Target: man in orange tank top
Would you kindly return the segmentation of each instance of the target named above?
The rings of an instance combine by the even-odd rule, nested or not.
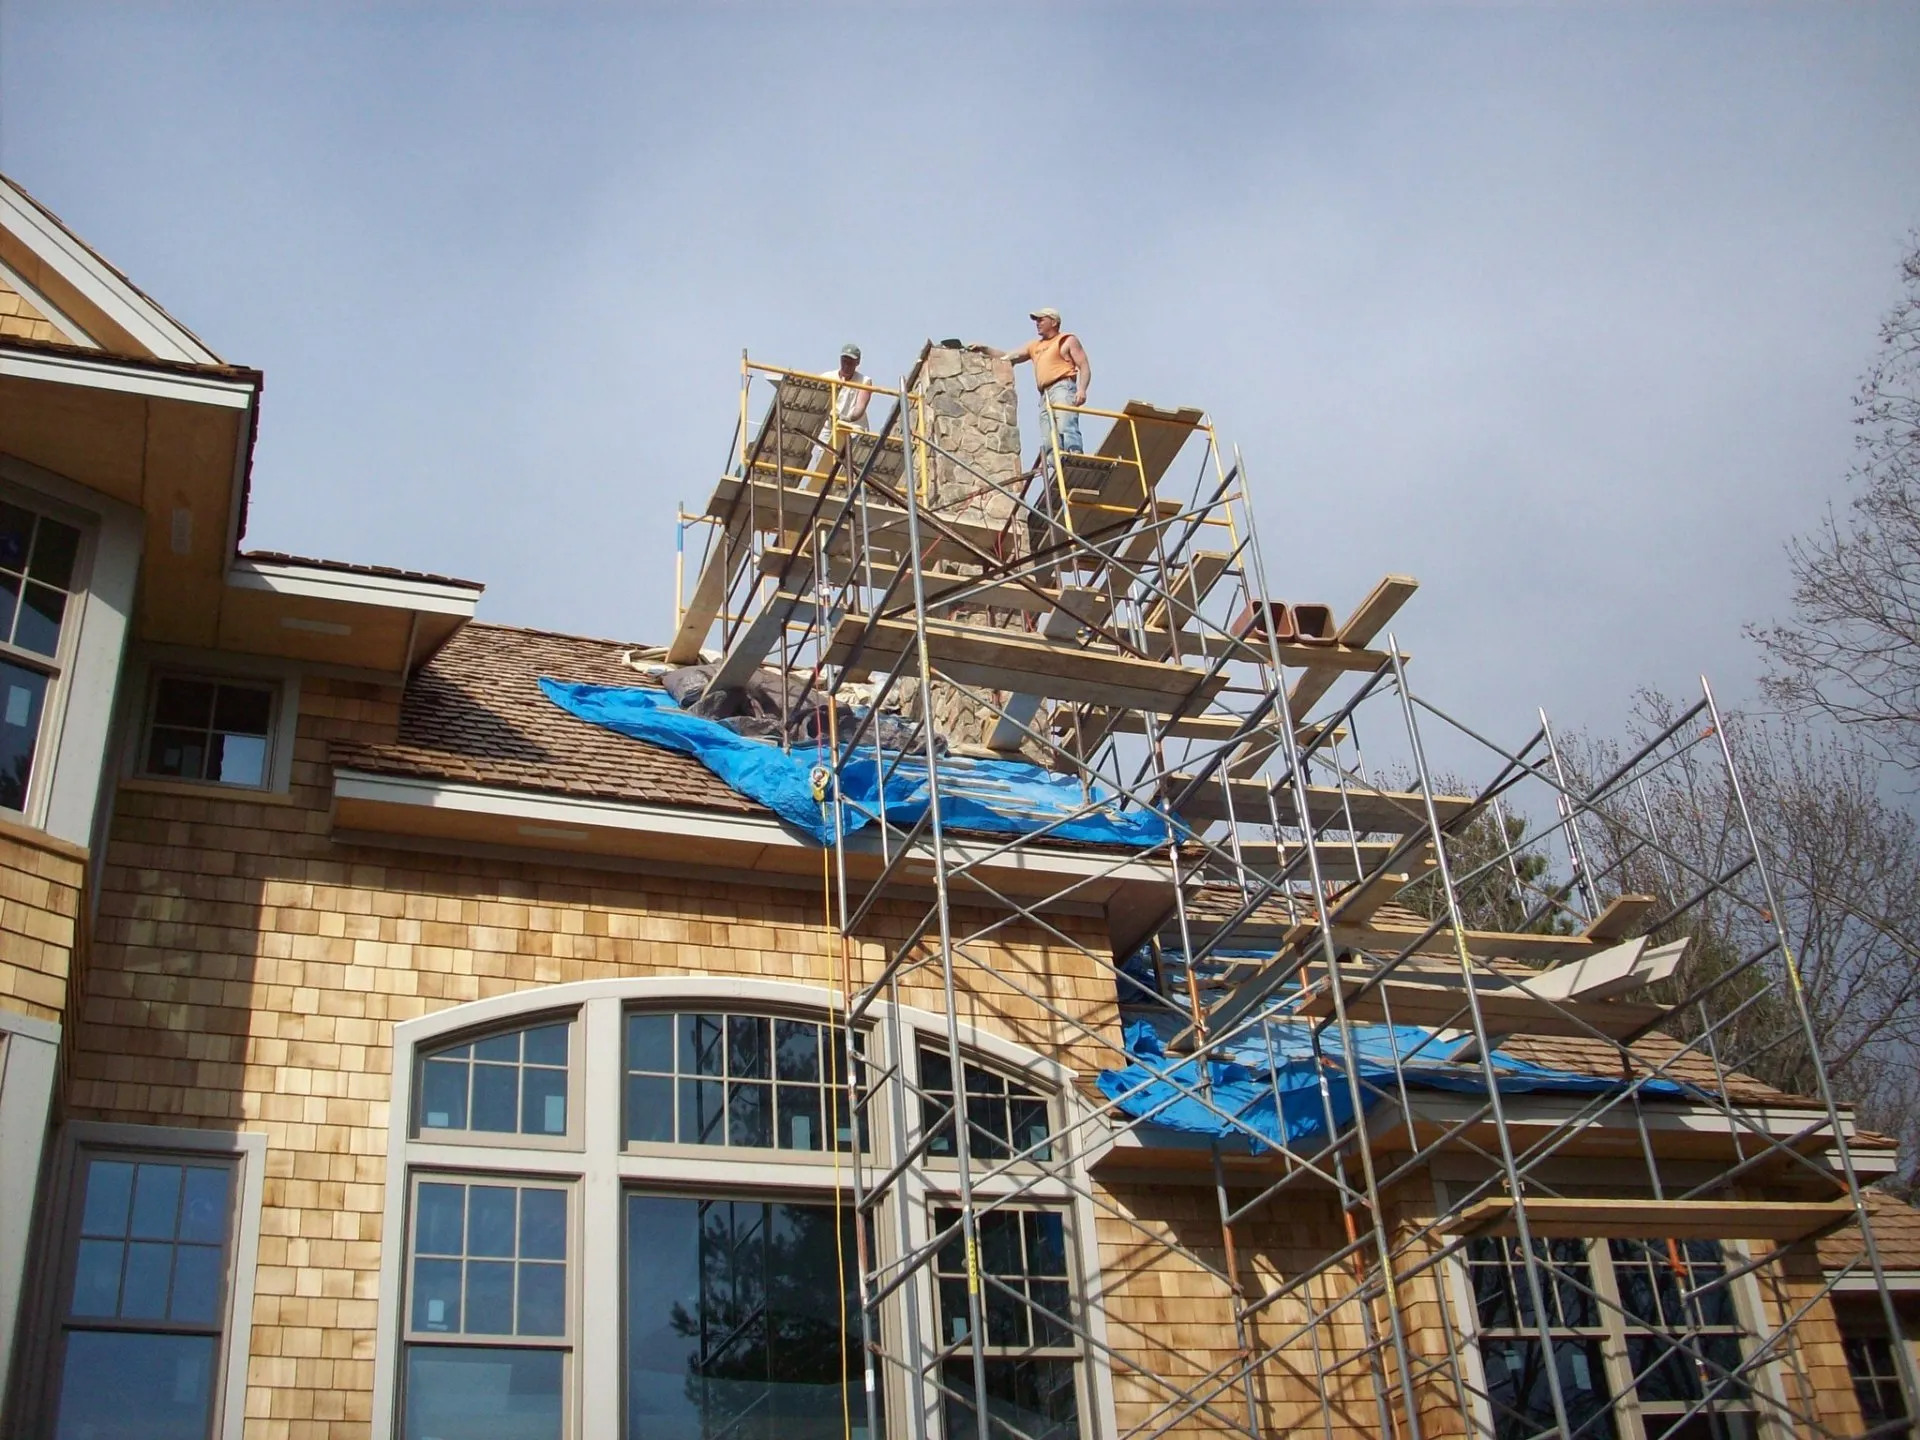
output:
[[[1076,453],[1083,451],[1078,412],[1055,407],[1085,406],[1091,379],[1090,360],[1076,335],[1062,331],[1060,311],[1050,307],[1031,312],[1038,337],[1014,351],[987,350],[989,354],[1015,364],[1032,362],[1041,400],[1043,422],[1051,416],[1061,451]],[[1050,451],[1049,436],[1042,435],[1043,451]]]

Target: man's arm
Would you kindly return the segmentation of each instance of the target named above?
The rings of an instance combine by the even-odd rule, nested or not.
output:
[[[1030,361],[1033,342],[1029,341],[1016,350],[1004,351],[991,346],[981,345],[976,348],[993,359],[1003,359],[1014,365]]]
[[[1063,348],[1066,357],[1075,365],[1077,389],[1074,403],[1077,407],[1086,405],[1091,383],[1091,365],[1086,352],[1076,336],[1070,336]]]
[[[864,427],[864,421],[872,396],[872,392],[863,388],[853,392],[856,398],[855,403],[846,423]]]

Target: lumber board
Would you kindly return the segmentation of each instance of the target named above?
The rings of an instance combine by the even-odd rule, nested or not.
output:
[[[1475,999],[1489,1034],[1588,1037],[1596,1032],[1618,1039],[1664,1019],[1668,1007],[1619,1000],[1550,1002],[1515,988],[1475,985]],[[1391,1018],[1394,1023],[1462,1029],[1471,1027],[1467,993],[1461,985],[1402,980],[1396,977],[1362,993],[1357,980],[1345,980],[1347,1017],[1373,1023]],[[1330,985],[1324,980],[1309,990],[1293,1013],[1317,1020],[1336,1013]]]
[[[1175,650],[1176,638],[1179,655],[1214,659],[1223,655],[1251,664],[1269,665],[1276,656],[1282,668],[1319,667],[1337,673],[1375,670],[1389,659],[1385,652],[1345,646],[1312,645],[1296,641],[1273,641],[1235,638],[1214,632],[1181,632],[1176,636],[1164,629],[1154,628],[1144,631],[1144,648],[1150,654],[1164,655]]]
[[[1313,844],[1322,880],[1337,882],[1350,882],[1375,872],[1396,847],[1397,842],[1381,841],[1354,842],[1323,840]],[[1297,864],[1292,873],[1294,878],[1304,880],[1309,874],[1304,858],[1304,846],[1299,842],[1276,842],[1268,840],[1242,840],[1239,849],[1241,866],[1259,875],[1272,876],[1284,866]],[[1226,872],[1234,869],[1229,860],[1208,856],[1200,864],[1210,872]]]
[[[1039,634],[1045,639],[1060,643],[1075,642],[1083,628],[1103,624],[1111,605],[1110,597],[1100,592],[1088,590],[1069,590],[1063,594],[1061,604],[1044,617],[1039,627]],[[1016,751],[1025,737],[1023,727],[1029,730],[1043,700],[1039,694],[1024,692],[1008,696],[986,740],[987,748],[997,751]]]
[[[1145,628],[1150,631],[1177,631],[1195,614],[1213,587],[1228,568],[1231,557],[1224,553],[1211,551],[1198,551],[1176,566],[1160,586],[1172,603],[1165,597],[1155,599],[1147,609],[1144,619]],[[1160,659],[1165,652],[1156,652],[1149,641],[1148,653]],[[1168,618],[1170,610],[1173,614],[1171,625]]]
[[[1390,575],[1383,578],[1338,628],[1335,638],[1342,645],[1363,647],[1370,644],[1418,589],[1418,581],[1410,576]],[[1310,668],[1295,683],[1288,697],[1289,713],[1297,717],[1305,715],[1328,691],[1343,672],[1328,665]]]
[[[788,624],[807,624],[816,618],[819,608],[811,601],[782,590],[767,601],[738,635],[707,686],[708,693],[743,686],[771,651]]]
[[[1143,478],[1148,491],[1154,490],[1204,417],[1204,411],[1186,406],[1171,411],[1140,400],[1128,400],[1121,410],[1127,419],[1114,421],[1096,453],[1126,462],[1123,468],[1115,472],[1114,483],[1121,486]],[[1104,497],[1108,503],[1139,504],[1139,499],[1124,494]]]
[[[1794,1241],[1856,1216],[1851,1201],[1843,1199],[1820,1202],[1749,1201],[1683,1201],[1644,1199],[1531,1197],[1523,1201],[1529,1231],[1537,1238],[1680,1240],[1752,1239]],[[1452,1228],[1460,1236],[1512,1236],[1518,1233],[1512,1198],[1490,1197],[1465,1208]]]
[[[1310,786],[1307,792],[1310,817],[1317,829],[1323,825],[1345,829],[1349,810],[1357,833],[1409,833],[1426,825],[1423,799],[1418,793],[1384,791],[1353,787],[1344,792],[1333,786]],[[1260,779],[1235,779],[1225,783],[1216,775],[1186,799],[1179,813],[1190,825],[1228,819],[1226,789],[1231,788],[1234,816],[1242,823],[1271,824],[1267,802],[1268,784]],[[1465,812],[1474,803],[1466,796],[1434,796],[1435,809],[1443,826]],[[1275,794],[1282,825],[1294,825],[1298,813],[1289,787],[1283,784]],[[1176,774],[1169,781],[1173,795],[1179,793],[1190,777]]]
[[[1244,717],[1227,714],[1207,714],[1182,717],[1164,723],[1160,728],[1162,736],[1224,742],[1240,733],[1244,724]],[[1081,723],[1085,729],[1096,730],[1105,727],[1110,718],[1115,733],[1145,734],[1147,726],[1144,718],[1130,713],[1115,714],[1102,710],[1082,712]],[[1304,746],[1312,741],[1323,728],[1318,725],[1304,725],[1296,728],[1297,743]],[[1247,734],[1253,741],[1277,733],[1270,720]],[[1344,741],[1348,733],[1343,726],[1337,734]]]
[[[1581,933],[1587,938],[1615,943],[1625,937],[1627,932],[1641,923],[1657,909],[1660,903],[1657,897],[1649,895],[1630,894],[1615,897]]]
[[[981,576],[930,567],[922,572],[929,605],[943,604],[950,595],[965,594],[961,603],[969,607],[1008,610],[1042,616],[1059,607],[1063,590],[1040,582],[986,581]],[[798,572],[801,557],[791,548],[768,546],[762,553],[758,565],[762,574],[776,575],[791,564],[785,588],[800,589],[790,576]],[[840,586],[855,578],[864,578],[860,564],[843,554],[829,557],[826,573],[829,585]],[[883,590],[892,578],[893,566],[876,564],[874,577],[877,587]],[[910,581],[904,580],[895,594],[897,602],[911,599]]]
[[[811,514],[816,524],[832,524],[850,502],[847,493],[820,494],[766,480],[755,480],[749,488],[740,478],[728,476],[719,481],[705,511],[708,515],[721,516],[736,512],[744,528],[750,497],[755,529],[765,533],[781,533],[783,520],[786,533],[795,536]],[[930,556],[945,553],[972,560],[977,558],[963,547],[947,542],[935,525],[990,552],[1001,534],[996,527],[978,522],[922,514],[920,529],[922,542]],[[864,504],[864,534],[872,539],[890,539],[896,548],[906,545],[910,520],[906,509],[871,500]],[[857,511],[850,528],[863,518]]]
[[[1018,633],[946,621],[929,621],[926,630],[929,661],[936,670],[964,686],[1032,694],[1045,698],[1166,713],[1204,706],[1224,684],[1224,677],[1209,678],[1201,671],[1095,649],[1069,646]],[[847,665],[862,638],[866,642],[848,672],[853,677],[890,667],[915,645],[916,627],[911,621],[848,616],[837,626],[825,657],[826,665]]]
[[[743,516],[737,528],[731,523],[715,534],[696,581],[693,593],[683,610],[666,658],[670,664],[684,665],[698,663],[703,642],[717,617],[735,577],[748,558]]]

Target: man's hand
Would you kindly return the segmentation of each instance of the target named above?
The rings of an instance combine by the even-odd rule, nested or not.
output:
[[[1086,403],[1087,397],[1084,392],[1077,394],[1072,402],[1073,406],[1078,407],[1084,407]]]

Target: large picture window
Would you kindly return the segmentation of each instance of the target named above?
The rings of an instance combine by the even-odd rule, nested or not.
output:
[[[54,1431],[57,1440],[206,1440],[213,1426],[224,1337],[234,1204],[234,1166],[228,1161],[89,1151],[81,1155],[76,1188],[75,1240],[67,1258]]]
[[[852,1209],[825,1203],[631,1194],[626,1198],[626,1433],[634,1439],[725,1436],[747,1440],[838,1440],[849,1432],[867,1437]]]
[[[828,1150],[849,1150],[853,1144],[846,1090],[848,1060],[843,1033],[811,1020],[751,1014],[635,1012],[626,1016],[624,1121],[626,1141],[801,1151]]]

